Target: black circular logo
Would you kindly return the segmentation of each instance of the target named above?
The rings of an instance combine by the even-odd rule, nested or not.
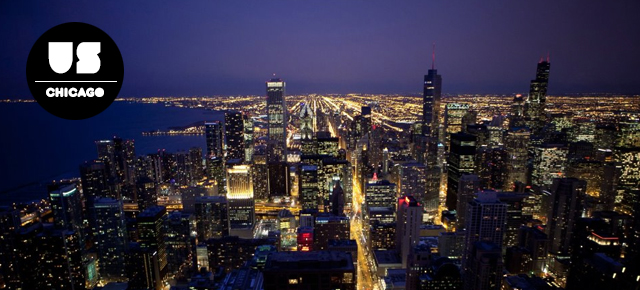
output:
[[[102,30],[92,25],[78,22],[71,22],[58,25],[45,32],[36,42],[30,52],[27,62],[27,79],[30,90],[34,98],[45,110],[54,115],[64,119],[77,120],[89,118],[98,114],[106,109],[116,98],[121,88],[124,72],[122,56],[115,42]]]

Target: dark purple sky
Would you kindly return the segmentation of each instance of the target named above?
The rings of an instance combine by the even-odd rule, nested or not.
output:
[[[592,1],[487,0],[476,1],[420,0],[416,1],[297,1],[180,1],[143,1],[61,2],[0,1],[0,97],[30,98],[25,75],[26,60],[31,47],[38,37],[51,27],[64,22],[79,21],[96,25],[110,35],[118,45],[124,58],[125,77],[120,96],[244,94],[263,94],[265,82],[274,72],[288,82],[288,93],[417,93],[421,91],[421,81],[431,64],[431,45],[436,42],[436,67],[443,78],[443,93],[502,93],[527,92],[529,81],[535,76],[535,66],[541,55],[551,52],[550,93],[593,92],[640,93],[640,0]]]

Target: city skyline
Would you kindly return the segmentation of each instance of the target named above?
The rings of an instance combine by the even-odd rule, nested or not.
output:
[[[11,39],[13,45],[0,46],[0,123],[6,124],[0,148],[0,290],[233,290],[597,290],[608,289],[640,290],[640,82],[636,69],[640,64],[640,41],[636,40],[640,2],[587,3],[488,1],[464,4],[431,1],[371,2],[342,1],[294,2],[277,0],[266,2],[153,3],[75,3],[67,5],[0,3],[0,40]],[[120,47],[125,67],[123,88],[113,105],[93,117],[75,121],[46,113],[40,98],[23,94],[23,57],[35,37],[59,22],[84,21],[104,29]],[[51,54],[60,43],[72,48],[79,28],[48,42],[48,64],[37,71],[46,73],[59,58]],[[78,113],[90,110],[77,98],[49,98]],[[77,67],[88,59],[83,40],[76,49]],[[109,69],[106,51],[94,52],[105,72]],[[51,79],[45,82],[88,82]]]

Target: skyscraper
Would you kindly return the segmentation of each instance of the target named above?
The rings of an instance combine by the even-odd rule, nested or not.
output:
[[[498,199],[496,192],[490,191],[486,192],[479,192],[477,198],[468,203],[465,225],[466,232],[465,239],[465,253],[463,256],[463,270],[465,274],[474,267],[474,259],[476,242],[483,242],[490,243],[497,247],[499,253],[501,253],[506,225],[507,209],[507,205]]]
[[[513,190],[517,182],[527,183],[527,165],[528,153],[527,149],[530,141],[530,132],[524,128],[513,128],[508,131],[505,140],[505,148],[507,156],[506,161],[506,167],[507,174],[506,181],[504,185],[504,190]]]
[[[525,123],[532,131],[533,135],[538,135],[546,123],[546,114],[545,109],[550,67],[549,58],[546,61],[541,59],[537,66],[536,74],[536,78],[531,81],[529,95],[524,108]]]
[[[229,215],[230,231],[238,230],[242,233],[249,232],[253,228],[255,217],[255,208],[252,179],[251,168],[249,165],[233,165],[227,169],[227,196]]]
[[[534,148],[533,170],[531,174],[531,183],[533,186],[537,186],[541,188],[549,188],[553,182],[553,178],[562,178],[564,174],[567,160],[568,148],[562,144],[542,144],[542,145]]]
[[[275,78],[266,82],[267,98],[267,108],[269,148],[269,161],[286,161],[287,137],[288,113],[285,98],[285,82],[280,79]]]
[[[412,252],[413,248],[417,245],[420,239],[420,226],[422,222],[422,205],[412,196],[403,196],[398,199],[396,234],[396,246],[401,255],[402,267],[406,269],[408,262],[408,257]]]
[[[157,275],[159,281],[163,281],[167,272],[167,255],[165,239],[166,235],[166,230],[163,224],[167,214],[165,206],[153,206],[140,213],[137,217],[137,223],[139,235],[139,240],[140,248],[148,253],[157,253],[157,265],[159,275]]]
[[[302,209],[311,209],[318,210],[318,207],[320,199],[319,195],[318,172],[318,167],[314,165],[302,165],[300,168],[299,188],[300,192],[299,196]]]
[[[426,167],[422,164],[417,163],[413,162],[408,162],[410,163],[405,163],[400,166],[400,196],[411,195],[422,204],[423,204],[425,200],[426,188]]]
[[[57,183],[48,186],[49,198],[51,205],[51,209],[53,214],[55,227],[59,229],[73,230],[82,245],[85,240],[83,221],[83,209],[82,198],[76,184],[74,183]]]
[[[435,68],[435,52],[432,56],[432,66],[427,75],[424,76],[423,104],[422,121],[422,131],[424,136],[430,137],[434,136],[437,137],[438,131],[440,113],[441,93],[442,80],[441,75],[437,74],[437,70]]]
[[[465,280],[464,287],[465,290],[494,290],[501,289],[501,284],[503,276],[503,262],[502,258],[501,247],[491,242],[477,241],[471,247],[471,251],[468,257],[467,266],[464,273]]]
[[[447,185],[446,206],[449,210],[455,210],[457,203],[458,185],[460,177],[465,173],[473,174],[475,170],[476,136],[464,133],[456,133],[451,135],[451,140],[450,153],[448,161],[448,181]]]
[[[225,113],[225,122],[224,126],[225,136],[225,154],[227,160],[232,159],[244,159],[245,155],[244,125],[243,117],[241,112],[235,111],[229,111]]]
[[[469,104],[461,103],[448,103],[445,108],[445,114],[444,118],[445,124],[445,144],[449,145],[447,141],[450,139],[450,134],[466,131],[466,128],[463,128],[463,119],[469,110]]]
[[[206,196],[204,197],[197,197],[195,203],[195,216],[197,237],[199,241],[205,241],[211,238],[220,238],[229,235],[229,230],[228,203],[225,196]]]
[[[252,159],[254,151],[254,123],[252,118],[247,114],[243,114],[244,144],[244,160],[249,163]]]
[[[95,248],[98,254],[99,260],[99,272],[103,279],[113,281],[124,281],[127,276],[124,267],[126,256],[126,250],[128,245],[126,224],[122,201],[109,198],[97,198],[93,204],[90,217]]]
[[[554,179],[551,191],[551,198],[552,202],[547,215],[547,234],[551,242],[550,249],[550,253],[557,255],[565,255],[570,254],[571,240],[573,231],[577,221],[581,216],[583,207],[582,204],[586,189],[586,182],[575,178]]]
[[[211,122],[205,122],[205,131],[207,152],[206,153],[207,160],[213,157],[223,157],[223,124],[219,121],[215,121]]]
[[[32,264],[24,265],[33,268],[37,268],[37,274],[33,276],[27,274],[22,277],[25,281],[24,289],[85,289],[86,270],[83,266],[83,246],[78,237],[78,233],[72,230],[60,229],[46,228],[43,232],[37,235],[34,242],[35,247],[28,249],[35,256]]]
[[[466,223],[467,207],[470,201],[472,201],[475,197],[476,193],[480,191],[480,180],[478,176],[474,174],[464,174],[459,178],[456,210],[457,214],[457,219],[458,229],[462,229],[465,227]]]
[[[262,200],[267,200],[269,197],[269,168],[267,160],[267,151],[264,145],[255,146],[252,163],[253,167],[252,169],[253,175],[253,180],[260,181],[263,182],[253,182],[254,190],[254,198]]]

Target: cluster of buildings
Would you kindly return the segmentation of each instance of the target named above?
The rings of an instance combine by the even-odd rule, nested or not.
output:
[[[80,179],[56,182],[48,186],[48,199],[36,203],[0,208],[0,289],[175,289],[425,289],[503,289],[640,289],[640,129],[638,112],[613,112],[604,120],[547,111],[547,95],[550,61],[540,60],[528,97],[515,96],[509,111],[482,122],[472,104],[442,100],[442,78],[433,66],[424,77],[421,120],[403,125],[386,120],[378,103],[365,104],[355,113],[354,102],[312,95],[289,107],[286,99],[284,80],[274,78],[266,82],[265,116],[232,110],[225,111],[224,120],[204,122],[206,146],[176,153],[162,151],[142,156],[136,155],[134,141],[117,138],[96,141],[97,159],[80,164]]]

